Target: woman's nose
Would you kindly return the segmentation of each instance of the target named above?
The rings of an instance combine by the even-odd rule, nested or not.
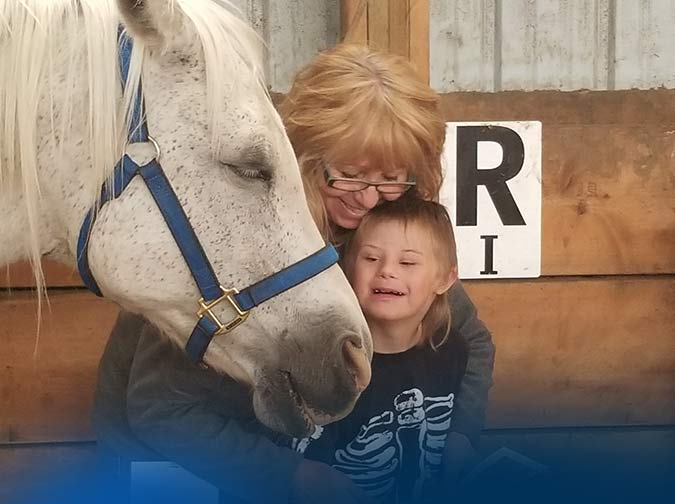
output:
[[[368,210],[374,208],[378,203],[380,199],[380,194],[374,186],[370,186],[358,192],[355,196],[360,205]]]

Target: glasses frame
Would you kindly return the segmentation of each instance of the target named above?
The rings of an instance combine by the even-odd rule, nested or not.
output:
[[[372,186],[375,187],[378,193],[391,195],[396,194],[403,194],[417,185],[415,179],[404,182],[395,182],[391,181],[375,182],[363,179],[340,177],[335,177],[329,174],[328,167],[324,167],[324,178],[328,187],[345,192],[359,192],[367,189]],[[335,182],[339,182],[360,183],[364,185],[362,188],[353,190],[335,187]],[[404,186],[403,191],[389,192],[385,192],[380,189],[383,188],[394,186]]]

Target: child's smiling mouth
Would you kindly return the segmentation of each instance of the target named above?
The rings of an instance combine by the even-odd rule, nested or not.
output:
[[[405,294],[399,291],[391,289],[384,289],[376,288],[372,290],[373,294],[380,295],[404,296]]]

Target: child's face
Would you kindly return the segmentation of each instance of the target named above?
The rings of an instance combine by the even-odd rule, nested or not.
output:
[[[434,250],[433,243],[428,231],[418,224],[410,223],[405,227],[400,222],[386,221],[374,225],[362,238],[351,264],[350,272],[351,282],[364,313],[369,320],[384,321],[421,320],[428,310],[436,295],[444,293],[452,284],[456,276],[454,271],[449,275],[442,275]]]

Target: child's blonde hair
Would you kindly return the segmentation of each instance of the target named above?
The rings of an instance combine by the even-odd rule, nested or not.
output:
[[[434,256],[438,266],[438,275],[442,278],[448,278],[450,274],[457,271],[457,258],[455,238],[450,217],[444,206],[439,203],[422,199],[414,193],[409,193],[395,201],[383,203],[372,210],[364,217],[359,226],[345,246],[343,262],[348,278],[352,275],[355,257],[363,237],[369,233],[374,227],[385,222],[396,222],[405,226],[421,226],[428,234],[433,246]],[[420,344],[428,342],[433,349],[437,349],[447,341],[451,333],[451,316],[448,298],[450,291],[446,291],[435,298],[422,321],[422,332]]]
[[[323,183],[323,171],[326,163],[335,164],[348,163],[367,158],[370,164],[385,172],[405,170],[416,179],[418,192],[426,199],[437,199],[442,181],[440,158],[445,138],[445,125],[439,107],[439,96],[427,85],[420,81],[411,65],[403,58],[397,55],[375,52],[365,46],[342,44],[320,54],[298,74],[290,91],[280,107],[280,112],[300,166],[309,206],[315,221],[325,239],[331,242],[334,238],[319,189]]]

